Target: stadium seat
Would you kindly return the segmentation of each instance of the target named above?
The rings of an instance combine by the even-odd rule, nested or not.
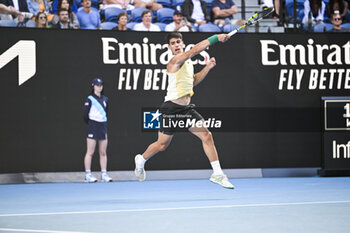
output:
[[[205,4],[206,3],[208,11],[211,12],[212,12],[212,4],[213,0],[204,0]]]
[[[203,24],[198,27],[198,31],[201,32],[221,32],[221,29],[216,25],[212,23],[206,23],[208,24]]]
[[[172,1],[170,0],[157,0],[156,2],[160,4],[164,7],[169,8],[172,6]]]
[[[239,27],[238,25],[237,25],[228,24],[223,27],[223,32],[228,33]],[[245,31],[246,30],[242,29],[237,32],[238,33],[244,33]]]
[[[350,10],[348,10],[348,12],[346,16],[346,22],[350,23]]]
[[[35,21],[33,20],[28,20],[25,25],[27,28],[35,28],[36,26],[35,25]]]
[[[333,27],[333,25],[329,23],[324,23],[325,27],[326,27],[326,31],[328,31],[332,29]]]
[[[136,26],[134,25],[138,23],[136,22],[130,22],[128,23],[127,23],[126,27],[130,29],[131,30],[133,30],[133,27]]]
[[[105,9],[104,8],[105,20],[108,22],[117,22],[117,17],[120,13],[125,12],[126,12],[125,10],[115,7],[109,7]]]
[[[94,9],[99,9],[99,0],[91,0],[91,7],[96,8]]]
[[[326,31],[326,26],[323,24],[317,24],[313,27],[313,31],[317,33],[321,33]]]
[[[141,22],[142,13],[146,10],[149,10],[145,8],[135,8],[131,10],[131,17],[134,22]]]
[[[332,29],[333,27],[333,25],[328,23],[323,23],[325,24],[318,24],[313,27],[313,31],[317,33],[320,33],[328,31]]]
[[[207,7],[211,9],[213,0],[204,0],[205,4],[206,2]]]
[[[344,28],[350,29],[350,23],[346,23],[344,24],[340,25]]]
[[[302,22],[302,18],[303,19],[305,14],[304,13],[304,9],[300,9],[298,12],[297,19],[301,22]]]
[[[104,30],[110,30],[117,26],[118,26],[118,24],[114,22],[104,22],[102,23],[101,24],[101,28]]]
[[[0,27],[17,27],[17,23],[15,21],[11,20],[0,20]]]
[[[159,22],[157,22],[153,24],[158,25],[161,30],[161,31],[165,31],[165,28],[167,24]]]
[[[177,10],[180,11],[181,11],[182,8],[181,8],[185,0],[172,0],[172,7]]]
[[[159,22],[164,23],[169,23],[173,21],[173,15],[175,11],[174,9],[168,8],[160,8],[157,12],[157,18]]]
[[[289,22],[294,22],[293,15],[294,17],[294,0],[287,0],[285,1],[286,11],[286,15],[288,19],[289,17]],[[297,0],[297,17],[300,22],[302,20],[301,16],[303,16],[304,15],[299,13],[302,9],[304,12],[304,4],[305,0]]]

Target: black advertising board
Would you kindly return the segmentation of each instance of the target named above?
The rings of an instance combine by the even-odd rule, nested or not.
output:
[[[142,108],[158,108],[164,100],[167,84],[166,65],[170,58],[165,39],[167,33],[151,33],[79,30],[51,30],[0,28],[0,46],[1,111],[0,118],[0,140],[2,151],[0,155],[0,173],[31,172],[82,171],[86,147],[85,134],[86,126],[82,118],[83,104],[91,90],[90,81],[95,77],[100,77],[105,82],[105,95],[110,99],[110,111],[108,117],[108,170],[134,170],[133,161],[135,154],[143,152],[158,136],[155,132],[142,131]],[[192,101],[197,107],[210,108],[232,109],[238,113],[231,120],[241,123],[239,129],[213,133],[222,166],[226,168],[273,168],[296,167],[321,167],[321,118],[321,108],[319,100],[322,96],[347,96],[350,88],[350,34],[292,34],[237,34],[225,43],[217,43],[190,60],[195,64],[195,72],[203,68],[206,56],[215,57],[217,64],[202,83],[195,87]],[[189,169],[206,169],[210,167],[199,140],[189,133],[177,133],[167,150],[156,156],[147,166],[148,170]],[[187,50],[196,43],[212,35],[208,33],[183,33]],[[256,128],[249,124],[256,120],[266,127]],[[99,169],[97,152],[93,162],[93,170]],[[307,125],[310,119],[315,119],[311,127]]]

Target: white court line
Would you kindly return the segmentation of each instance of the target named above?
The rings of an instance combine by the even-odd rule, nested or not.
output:
[[[9,232],[7,231],[16,232],[28,232],[45,233],[89,233],[87,232],[79,232],[65,231],[61,231],[45,230],[41,230],[25,229],[21,229],[5,228],[0,228],[0,232],[2,231]]]
[[[311,202],[301,202],[283,203],[279,203],[257,204],[249,204],[233,205],[211,206],[205,206],[185,207],[163,208],[140,209],[126,209],[112,210],[90,211],[55,212],[41,213],[34,213],[12,214],[1,214],[0,217],[6,217],[27,216],[35,216],[56,215],[60,215],[83,214],[89,214],[108,213],[112,213],[135,212],[147,212],[160,211],[183,210],[187,210],[206,209],[225,208],[248,207],[258,207],[281,206],[305,205],[331,204],[339,204],[350,203],[350,199],[349,201],[333,201]]]

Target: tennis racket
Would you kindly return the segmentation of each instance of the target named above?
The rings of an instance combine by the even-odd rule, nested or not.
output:
[[[237,33],[240,30],[246,27],[254,24],[259,21],[265,17],[269,15],[274,11],[274,7],[265,7],[267,8],[263,8],[263,10],[254,14],[254,15],[249,18],[245,24],[235,29],[229,33],[228,34],[230,37]]]

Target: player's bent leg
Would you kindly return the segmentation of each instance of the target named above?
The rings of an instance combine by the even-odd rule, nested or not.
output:
[[[142,154],[144,159],[146,160],[150,158],[157,153],[165,150],[169,145],[173,137],[173,135],[169,135],[161,132],[158,132],[158,137],[157,141],[156,141],[150,145],[149,146],[143,154]]]
[[[144,181],[146,178],[146,172],[144,168],[144,165],[147,160],[157,153],[161,151],[163,151],[167,148],[171,141],[173,136],[172,135],[168,135],[161,132],[159,132],[158,135],[158,140],[150,145],[149,146],[143,154],[139,154],[135,156],[135,174],[139,181]]]
[[[214,142],[213,137],[211,133],[208,129],[204,127],[200,128],[194,127],[192,127],[188,130],[193,134],[197,136],[197,137],[201,139],[204,151],[212,165],[214,172],[210,177],[210,181],[220,185],[225,188],[233,189],[234,187],[228,180],[227,176],[223,173],[218,159],[218,155]]]
[[[214,142],[212,134],[207,128],[203,127],[200,128],[196,127],[191,127],[189,130],[190,132],[199,138],[202,142],[203,147],[204,151],[208,158],[210,162],[217,161],[218,159],[218,155]]]

